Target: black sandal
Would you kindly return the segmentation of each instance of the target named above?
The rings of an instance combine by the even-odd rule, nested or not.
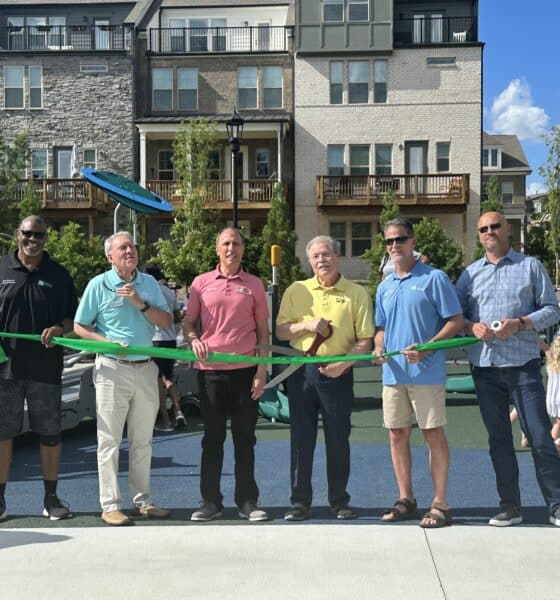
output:
[[[383,516],[392,515],[392,519],[381,519],[384,521],[389,523],[409,520],[417,518],[417,504],[415,498],[412,501],[407,498],[399,498],[394,504],[393,508],[384,511]],[[403,510],[399,510],[399,506],[405,509]]]
[[[453,520],[451,510],[448,508],[446,509],[436,504],[432,504],[430,511],[423,515],[419,524],[420,527],[430,529],[441,528],[452,525]],[[436,522],[432,524],[422,524],[423,519],[432,519]],[[443,514],[441,514],[434,512],[434,509],[439,511]]]

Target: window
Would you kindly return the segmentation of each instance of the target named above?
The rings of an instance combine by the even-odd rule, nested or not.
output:
[[[29,108],[42,108],[42,68],[38,66],[31,66],[28,68],[29,80]]]
[[[24,108],[24,67],[14,66],[4,66],[4,108]]]
[[[212,51],[226,51],[226,32],[227,20],[221,18],[219,19],[212,19],[211,21],[212,31],[211,29],[212,41]]]
[[[349,78],[348,101],[350,104],[359,103],[368,103],[368,83],[369,81],[368,70],[369,63],[366,61],[349,61]]]
[[[386,175],[390,175],[392,171],[392,144],[375,144],[375,174],[383,176]]]
[[[500,168],[501,164],[501,159],[500,152],[499,148],[485,147],[483,149],[483,168]]]
[[[350,145],[350,175],[369,175],[369,145]]]
[[[47,166],[48,168],[47,158],[48,156],[47,149],[31,149],[31,174],[32,178],[37,179],[47,179]]]
[[[374,63],[374,103],[386,103],[387,99],[388,60],[376,60]]]
[[[7,22],[8,26],[9,44],[9,49],[14,50],[20,50],[24,48],[24,17],[8,17]]]
[[[153,101],[153,110],[172,110],[173,83],[173,68],[154,68],[152,73]]]
[[[195,110],[198,105],[198,68],[177,68],[177,106],[178,110]]]
[[[329,176],[340,176],[344,174],[344,145],[328,145],[327,150],[327,170]]]
[[[169,20],[170,50],[172,52],[184,52],[186,47],[185,41],[186,39],[186,20],[179,18],[170,18]]]
[[[431,43],[442,43],[443,39],[443,13],[432,13],[430,16],[430,39]]]
[[[368,6],[369,0],[348,0],[348,21],[368,21]]]
[[[502,184],[502,200],[503,204],[513,204],[513,193],[514,191],[513,186],[513,182],[508,182],[504,181]]]
[[[342,104],[343,100],[343,62],[331,62],[329,66],[330,95],[330,104]]]
[[[346,256],[346,222],[330,222],[330,236],[334,239],[338,241],[340,245],[340,256]]]
[[[60,16],[56,17],[49,17],[49,21],[50,29],[48,33],[48,46],[61,47],[66,45],[66,20],[64,16]]]
[[[344,0],[323,0],[323,22],[342,22],[344,17]]]
[[[190,27],[190,48],[191,52],[208,52],[208,19],[191,19],[189,23]]]
[[[281,108],[283,103],[282,102],[282,67],[264,67],[263,78],[263,108]]]
[[[436,144],[437,166],[437,172],[449,171],[449,162],[450,142],[439,142]]]
[[[269,175],[269,162],[270,164],[269,150],[265,148],[261,148],[256,150],[256,176],[260,178],[267,178]]]
[[[84,149],[83,160],[83,164],[84,168],[97,169],[97,156],[96,149],[88,149]]]
[[[257,67],[239,67],[238,72],[238,98],[239,108],[242,109],[257,108]]]
[[[108,64],[80,64],[80,73],[90,74],[99,73],[103,73],[108,72]]]
[[[220,172],[221,174],[220,165],[220,150],[213,150],[208,157],[208,170],[207,168],[208,179],[215,180],[220,179]]]
[[[46,17],[27,17],[28,33],[28,48],[34,50],[47,48],[47,31],[46,27],[47,23]]]
[[[352,250],[351,255],[355,257],[360,256],[367,250],[371,249],[371,232],[372,230],[371,223],[355,223],[351,223],[351,233],[352,237],[351,250]]]
[[[425,60],[427,60],[427,67],[434,66],[454,66],[456,63],[456,57],[429,57]]]
[[[160,150],[158,153],[158,176],[159,180],[173,180],[174,173],[173,172],[173,150]]]

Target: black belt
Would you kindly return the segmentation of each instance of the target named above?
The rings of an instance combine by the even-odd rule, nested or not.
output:
[[[144,359],[140,360],[128,360],[114,357],[105,355],[98,355],[98,356],[109,359],[116,362],[120,364],[124,364],[130,366],[134,366],[147,364],[147,363],[151,362],[151,358]]]

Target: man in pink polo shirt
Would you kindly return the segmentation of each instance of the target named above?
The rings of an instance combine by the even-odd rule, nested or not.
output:
[[[198,376],[201,412],[204,425],[204,435],[202,441],[201,474],[200,484],[202,499],[201,507],[191,515],[192,521],[208,521],[222,517],[222,496],[220,486],[223,457],[223,446],[226,436],[226,421],[229,414],[235,453],[235,500],[241,517],[255,522],[268,519],[267,514],[257,506],[259,492],[254,477],[254,462],[255,430],[258,408],[258,398],[262,395],[266,378],[266,365],[206,363],[209,352],[237,353],[252,356],[258,354],[257,345],[269,345],[268,317],[269,313],[264,287],[260,279],[243,271],[241,264],[245,245],[238,229],[226,228],[217,235],[216,248],[219,263],[216,269],[196,277],[190,287],[188,305],[183,323],[184,337],[191,342],[192,349],[199,361],[194,366],[199,369]]]

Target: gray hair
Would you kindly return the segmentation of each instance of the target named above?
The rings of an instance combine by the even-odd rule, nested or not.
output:
[[[339,241],[329,236],[323,235],[318,235],[313,238],[307,243],[306,248],[306,254],[308,257],[312,246],[316,244],[325,244],[330,245],[332,251],[338,255],[340,255],[340,245]]]
[[[218,232],[216,236],[216,247],[218,244],[221,236],[224,232],[228,231],[232,231],[238,234],[240,238],[243,245],[245,245],[245,238],[241,230],[238,228],[231,226],[229,227],[225,227]]]
[[[30,215],[24,218],[23,218],[18,227],[18,229],[22,229],[21,228],[25,222],[29,221],[33,221],[37,223],[42,226],[46,231],[47,229],[47,225],[45,221],[41,216],[35,215]]]
[[[108,258],[111,251],[114,240],[118,237],[127,237],[134,244],[134,239],[130,233],[126,231],[119,231],[106,238],[104,242],[104,251],[107,258]]]
[[[385,233],[390,226],[396,227],[400,227],[405,229],[406,233],[410,238],[414,238],[414,231],[412,223],[408,220],[403,218],[396,218],[386,222],[384,228]]]

